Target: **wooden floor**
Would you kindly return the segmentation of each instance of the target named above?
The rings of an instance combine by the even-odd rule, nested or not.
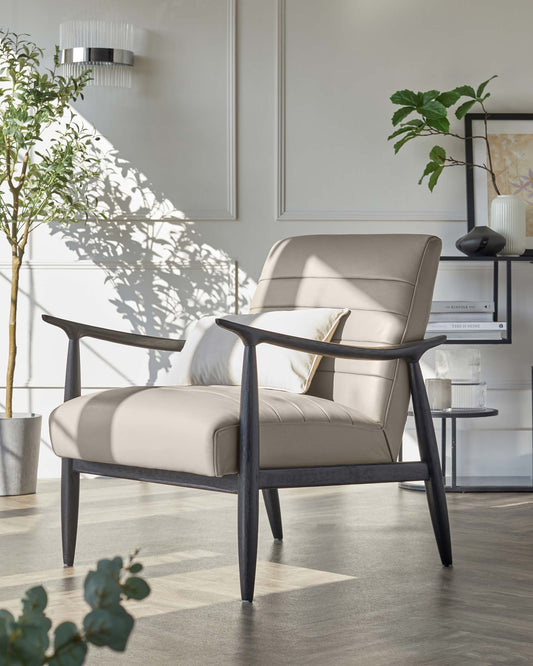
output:
[[[147,600],[129,606],[137,619],[127,652],[121,655],[93,647],[89,665],[203,665],[286,664],[386,666],[407,664],[445,666],[533,664],[533,494],[473,494],[448,496],[455,563],[453,570],[440,567],[423,493],[399,489],[396,484],[280,491],[286,541],[282,544],[273,541],[262,509],[256,600],[253,605],[241,605],[239,600],[235,526],[236,498],[229,495],[108,479],[83,480],[77,564],[72,570],[61,568],[59,520],[59,481],[42,481],[36,496],[0,498],[0,607],[16,611],[24,589],[43,582],[51,598],[50,616],[55,623],[64,619],[79,621],[86,609],[79,590],[87,569],[102,557],[128,554],[139,546],[153,592]]]

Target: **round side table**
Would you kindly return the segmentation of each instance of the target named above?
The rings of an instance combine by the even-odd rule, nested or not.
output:
[[[462,492],[472,489],[457,485],[457,419],[468,418],[478,418],[498,415],[498,410],[493,408],[453,408],[444,410],[431,410],[432,418],[441,418],[441,458],[442,474],[446,485],[446,461],[447,439],[447,424],[449,419],[451,422],[451,486],[445,486],[445,490],[449,492]],[[413,490],[425,490],[424,484],[416,482],[404,482],[399,484],[401,488]],[[402,458],[403,450],[400,451],[400,461]],[[408,414],[412,415],[412,411]]]

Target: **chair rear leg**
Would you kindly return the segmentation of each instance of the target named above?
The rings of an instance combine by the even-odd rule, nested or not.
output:
[[[62,463],[61,492],[61,520],[62,538],[63,558],[64,566],[69,567],[73,565],[75,553],[78,519],[80,482],[79,473],[73,470],[73,459],[63,458]]]
[[[447,505],[440,461],[432,418],[422,375],[418,363],[410,363],[409,365],[413,404],[418,443],[421,459],[427,464],[430,478],[425,483],[427,500],[434,532],[442,564],[446,566],[452,566],[452,550]]]
[[[280,509],[279,494],[277,489],[263,489],[262,492],[267,513],[273,536],[275,540],[283,540],[283,535],[281,513]]]
[[[250,489],[250,492],[246,492],[245,489],[239,489],[238,500],[238,542],[241,598],[243,602],[252,602],[254,592],[257,556],[258,532],[258,516],[259,496],[257,490]]]

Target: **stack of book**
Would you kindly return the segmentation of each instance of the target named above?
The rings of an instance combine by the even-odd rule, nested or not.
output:
[[[500,340],[506,337],[507,327],[506,322],[494,321],[494,303],[490,301],[433,301],[426,333],[427,337],[437,335],[446,335],[448,339],[483,340]]]

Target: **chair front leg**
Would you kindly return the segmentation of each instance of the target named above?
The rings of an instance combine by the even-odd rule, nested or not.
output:
[[[418,362],[409,362],[409,371],[418,443],[421,460],[427,463],[430,478],[425,483],[427,499],[434,532],[442,564],[446,566],[452,566],[452,554],[448,512],[441,467],[430,408],[420,367]]]
[[[239,560],[241,598],[243,602],[252,602],[254,593],[257,556],[258,530],[258,490],[251,485],[247,487],[242,483],[238,493],[238,526]]]
[[[241,597],[243,602],[252,602],[254,593],[257,553],[258,530],[259,472],[259,415],[257,377],[256,354],[255,345],[246,345],[244,351],[242,384],[241,389],[241,405],[239,441],[240,449],[239,459],[238,520],[239,564],[240,573]]]
[[[274,539],[279,541],[283,540],[283,535],[281,513],[280,507],[279,494],[277,489],[263,489],[262,492],[264,501],[272,532]]]
[[[80,480],[79,472],[73,470],[73,459],[63,458],[62,463],[61,490],[61,521],[63,560],[65,568],[73,565],[74,561],[77,533],[79,502]]]
[[[63,558],[64,566],[69,567],[73,565],[75,553],[78,521],[80,485],[80,474],[73,470],[73,460],[68,458],[62,458],[61,485],[61,522]],[[81,395],[81,373],[79,337],[69,337],[67,364],[65,381],[64,400],[68,401]]]

